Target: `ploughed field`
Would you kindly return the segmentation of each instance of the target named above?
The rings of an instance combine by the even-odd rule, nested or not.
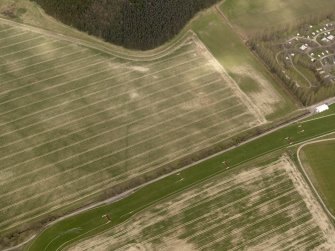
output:
[[[4,231],[47,216],[53,212],[86,200],[116,185],[180,159],[232,136],[246,129],[264,122],[264,118],[253,110],[252,106],[199,41],[195,37],[191,37],[168,54],[151,61],[130,61],[105,54],[101,52],[21,28],[4,25],[0,25],[0,185],[0,230]]]
[[[334,244],[334,227],[309,189],[302,176],[291,161],[283,157],[277,161],[266,166],[241,168],[225,173],[181,193],[170,197],[159,203],[138,213],[124,223],[109,230],[95,237],[79,242],[69,250],[170,250],[171,246],[176,250],[296,250],[329,250]],[[178,182],[183,182],[183,176],[179,174],[180,178]],[[113,217],[112,211],[109,217]]]

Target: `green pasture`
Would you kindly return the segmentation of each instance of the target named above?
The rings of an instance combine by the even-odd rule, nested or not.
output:
[[[311,178],[314,185],[317,189],[327,206],[330,211],[334,214],[335,212],[335,184],[334,180],[335,174],[335,140],[333,141],[328,141],[311,144],[306,146],[302,148],[301,156],[305,169]]]

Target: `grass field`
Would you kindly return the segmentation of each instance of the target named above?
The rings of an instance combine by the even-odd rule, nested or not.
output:
[[[203,13],[191,25],[191,27],[224,68],[239,86],[261,110],[264,115],[270,120],[277,119],[297,108],[288,93],[283,91],[283,84],[271,75],[266,68],[251,52],[241,39],[227,23],[217,10],[213,9]]]
[[[289,24],[294,24],[304,18],[308,18],[311,16],[317,16],[334,8],[335,6],[335,1],[321,0],[316,1],[310,0],[225,0],[220,7],[230,21],[246,34],[254,35],[255,32],[274,27],[283,27]]]
[[[320,142],[304,146],[300,152],[300,156],[303,162],[304,169],[305,169],[314,185],[323,199],[328,208],[334,216],[335,212],[335,182],[334,184],[335,170],[334,166],[335,160],[334,152],[335,150],[335,141],[330,141]]]
[[[335,230],[328,220],[326,215],[313,197],[299,172],[288,160],[283,158],[275,163],[261,167],[252,167],[240,169],[218,176],[213,179],[166,200],[137,214],[130,220],[104,233],[80,243],[68,250],[172,250],[201,250],[294,250],[328,249],[333,246]],[[179,175],[180,181],[184,177]]]
[[[4,25],[0,27],[0,56],[2,60],[0,66],[0,132],[1,148],[0,155],[1,167],[0,171],[1,201],[0,227],[3,231],[31,220],[103,191],[112,186],[186,156],[265,121],[262,115],[257,113],[235,85],[196,38],[190,38],[168,56],[149,62],[133,62],[109,56],[100,52],[20,28]]]

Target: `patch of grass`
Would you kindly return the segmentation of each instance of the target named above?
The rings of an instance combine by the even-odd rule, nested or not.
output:
[[[317,143],[305,146],[302,151],[301,154],[306,165],[305,169],[306,169],[312,178],[315,187],[316,187],[323,198],[329,210],[334,214],[335,212],[335,185],[334,181],[335,173],[335,165],[334,167],[335,159],[335,154],[334,156],[335,148],[335,139],[334,141]]]
[[[222,10],[231,22],[244,32],[252,35],[259,31],[273,27],[284,27],[285,25],[294,24],[298,21],[311,15],[316,16],[328,12],[335,7],[334,1],[324,0],[315,1],[313,0],[259,0],[226,0],[221,5]]]
[[[216,10],[211,10],[204,13],[197,19],[192,22],[191,27],[227,72],[240,86],[256,105],[260,105],[259,102],[265,102],[262,105],[269,107],[270,112],[266,112],[266,119],[273,120],[279,118],[295,110],[296,106],[290,97],[283,90],[282,83],[271,75],[263,64],[256,58],[240,38],[224,20]]]

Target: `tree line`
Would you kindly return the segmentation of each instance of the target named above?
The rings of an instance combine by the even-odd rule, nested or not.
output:
[[[218,0],[148,0],[144,1],[138,0],[44,0],[32,0],[39,4],[47,13],[66,24],[74,27],[89,34],[103,38],[104,40],[127,48],[145,50],[154,48],[161,45],[175,36],[196,13],[215,4]]]

